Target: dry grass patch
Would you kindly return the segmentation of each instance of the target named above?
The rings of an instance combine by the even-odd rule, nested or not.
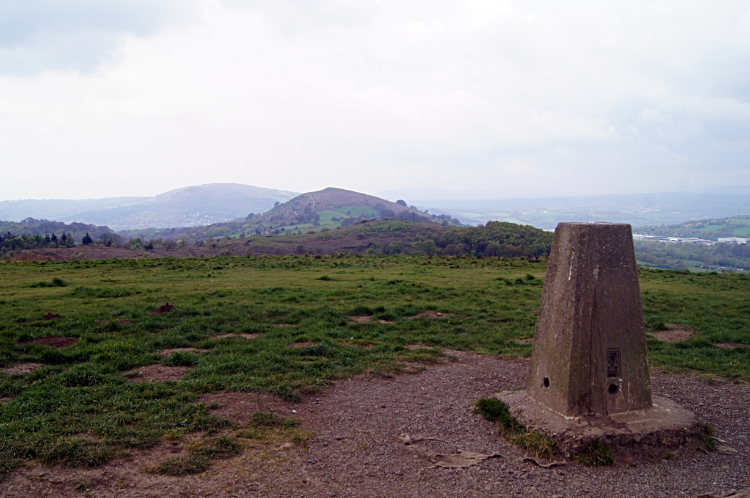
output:
[[[137,368],[125,372],[129,381],[141,383],[143,382],[178,381],[191,370],[189,367],[181,366],[165,366],[156,364]]]
[[[211,337],[211,339],[219,339],[235,337],[241,337],[248,340],[253,339],[259,337],[259,334],[244,333],[236,334],[238,333],[229,333],[227,334],[219,335]]]
[[[77,337],[69,337],[50,336],[32,340],[25,343],[21,343],[18,345],[29,344],[37,344],[46,345],[51,347],[60,348],[66,347],[76,343],[80,339]]]
[[[177,348],[167,349],[161,350],[159,354],[163,356],[168,356],[174,353],[204,353],[210,351],[206,349],[197,348],[189,347],[187,348]]]
[[[714,346],[718,347],[722,349],[726,349],[745,348],[750,347],[749,345],[740,343],[714,343]]]
[[[439,312],[427,311],[428,312],[423,312],[416,315],[405,317],[410,320],[421,317],[428,318],[439,318],[448,317],[453,315],[449,313],[443,313]]]
[[[23,375],[28,374],[44,366],[39,363],[28,362],[30,363],[21,363],[8,367],[0,369],[0,371],[6,375]]]
[[[695,331],[691,328],[686,326],[673,324],[666,324],[667,330],[659,331],[655,331],[650,333],[653,337],[661,341],[675,343],[684,341],[695,336]]]
[[[321,343],[318,342],[308,341],[307,342],[303,342],[293,343],[288,345],[289,348],[301,348],[315,346]]]

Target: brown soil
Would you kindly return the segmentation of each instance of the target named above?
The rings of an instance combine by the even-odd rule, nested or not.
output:
[[[453,315],[449,313],[433,312],[429,311],[431,312],[423,312],[413,316],[406,317],[406,318],[411,320],[419,317],[432,318],[441,318],[451,316]]]
[[[540,310],[538,308],[537,310],[533,310],[528,312],[530,314],[536,315],[538,314]]]
[[[155,364],[130,370],[126,372],[130,374],[135,373],[141,374],[139,376],[129,377],[129,381],[141,383],[142,382],[176,381],[178,381],[189,372],[190,368],[183,366],[166,366]]]
[[[525,339],[516,339],[516,343],[517,342],[520,344],[533,344],[533,338],[527,338]]]
[[[57,348],[61,348],[66,347],[78,342],[79,338],[77,337],[69,337],[50,336],[32,340],[25,343],[19,343],[22,344],[40,344],[49,346]]]
[[[182,352],[199,353],[203,353],[208,352],[208,350],[199,348],[187,347],[189,348],[177,348],[167,349],[161,350],[159,354],[163,356],[168,356],[174,353]]]
[[[249,340],[252,339],[259,337],[259,334],[255,334],[243,333],[239,334],[233,333],[228,333],[230,334],[225,334],[211,337],[211,339],[218,339],[234,337],[241,337]]]
[[[308,341],[309,342],[302,342],[289,344],[288,347],[293,348],[300,348],[318,345],[320,343],[316,342],[312,342]]]
[[[374,346],[373,345],[365,344],[359,344],[347,341],[340,341],[339,344],[341,345],[348,346],[357,347],[369,350],[374,348]]]
[[[50,496],[82,496],[72,488],[81,477],[93,482],[92,496],[111,496],[322,497],[488,497],[492,496],[567,497],[604,497],[622,496],[655,497],[695,496],[703,493],[724,496],[732,489],[749,489],[750,425],[746,423],[750,396],[749,386],[717,378],[708,383],[695,376],[652,373],[653,394],[669,398],[696,413],[715,428],[721,445],[731,449],[707,454],[692,450],[674,459],[592,468],[570,463],[563,467],[543,468],[528,460],[523,451],[499,437],[496,427],[473,413],[472,402],[500,390],[525,387],[529,360],[513,360],[456,352],[455,360],[428,365],[421,373],[387,378],[364,374],[336,383],[324,393],[308,396],[303,403],[288,403],[268,395],[248,393],[223,393],[204,396],[203,402],[217,401],[220,407],[212,412],[242,425],[259,408],[299,418],[301,428],[313,431],[317,437],[306,447],[268,446],[262,455],[250,448],[236,458],[217,462],[203,474],[172,478],[145,473],[144,469],[182,450],[185,443],[163,444],[148,452],[132,451],[132,458],[115,460],[101,467],[69,469],[33,463],[13,469],[0,484],[3,497]],[[445,463],[470,464],[466,467],[451,467]]]
[[[149,313],[154,314],[161,314],[169,312],[175,310],[176,308],[168,303],[164,303],[166,304],[154,310],[149,310]]]
[[[689,327],[672,324],[666,324],[667,330],[665,331],[658,331],[650,332],[651,335],[657,339],[666,342],[681,342],[695,336],[695,331]]]
[[[45,320],[49,320],[58,319],[64,318],[61,315],[52,313],[48,313],[43,316],[44,321]]]
[[[724,349],[745,348],[750,347],[750,345],[739,343],[714,343],[714,345],[720,348]]]
[[[28,362],[30,363],[21,363],[8,367],[0,369],[5,375],[24,375],[32,372],[44,366],[39,363]]]
[[[296,418],[300,407],[298,403],[284,401],[276,396],[268,394],[236,392],[228,392],[204,395],[200,400],[208,405],[215,401],[220,407],[211,411],[212,414],[231,421],[236,424],[246,424],[255,412],[260,411],[271,412],[289,418]]]
[[[277,323],[279,324],[275,324],[275,326],[280,327],[294,326],[292,325],[294,324],[281,323]]]
[[[0,403],[7,403],[11,401],[16,398],[10,396],[6,396],[4,397],[0,397]]]

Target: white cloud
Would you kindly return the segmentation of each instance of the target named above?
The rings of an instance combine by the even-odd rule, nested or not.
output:
[[[168,24],[186,13],[165,0],[156,14],[146,9],[132,20],[89,20],[85,26],[68,21],[59,26],[45,19],[27,22],[26,34],[0,40],[0,67],[5,49],[38,71],[31,76],[0,76],[0,159],[9,189],[0,191],[3,198],[154,194],[177,186],[216,181],[231,181],[302,191],[331,185],[371,192],[407,187],[506,190],[531,195],[640,192],[675,189],[677,178],[692,185],[727,183],[726,176],[748,175],[750,118],[749,11],[742,2],[634,2],[630,3],[474,0],[467,1],[323,0],[203,0],[192,10],[200,22]],[[67,40],[73,50],[39,49],[38,40]],[[78,37],[101,36],[104,41],[89,54]],[[81,13],[88,2],[73,3]]]
[[[46,69],[75,69],[90,72],[112,57],[128,34],[146,36],[155,33],[167,23],[184,17],[191,10],[192,0],[29,0],[19,1],[5,0],[0,3],[0,74],[34,74]]]

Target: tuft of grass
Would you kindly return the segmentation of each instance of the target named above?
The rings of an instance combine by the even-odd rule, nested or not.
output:
[[[327,275],[323,275],[317,278],[316,279],[316,280],[327,281],[331,281],[335,280]]]
[[[710,453],[716,450],[715,429],[711,425],[706,423],[699,424],[699,430],[696,435],[700,441],[700,443],[697,449],[705,453]]]
[[[75,491],[82,492],[91,491],[93,485],[91,481],[85,477],[81,477],[75,482],[73,487]]]
[[[278,416],[271,412],[256,411],[253,415],[249,423],[250,426],[258,428],[263,427],[294,427],[298,424],[298,420]]]
[[[649,316],[646,320],[646,329],[654,331],[663,331],[667,329],[664,318],[661,316]]]
[[[93,442],[85,440],[81,438],[61,438],[49,446],[44,453],[40,455],[42,462],[52,465],[59,464],[68,467],[75,467],[86,466],[93,467],[101,465],[107,462],[111,457],[111,451],[105,444],[98,442]]]
[[[586,446],[585,448],[572,456],[573,461],[589,466],[608,465],[613,465],[615,462],[615,458],[608,444],[600,439],[597,438]]]
[[[187,448],[188,452],[214,459],[213,458],[227,459],[239,455],[241,448],[236,440],[226,435],[222,435],[215,438],[208,438],[201,440],[196,440],[190,443]]]
[[[50,282],[45,282],[45,281],[33,283],[29,285],[30,288],[34,288],[57,287],[64,287],[68,285],[64,280],[58,277],[54,277]]]
[[[147,469],[147,472],[164,475],[175,476],[181,476],[195,474],[203,472],[210,466],[212,460],[208,457],[203,455],[192,453],[186,453],[188,454],[172,457],[167,460]]]
[[[299,429],[297,420],[280,417],[270,412],[259,411],[254,413],[248,424],[248,427],[237,432],[237,436],[253,440],[264,444],[277,443],[285,441],[289,441],[298,446],[304,446],[315,436],[312,432]]]
[[[474,412],[483,416],[486,420],[497,423],[503,438],[540,458],[552,459],[559,451],[555,440],[537,431],[527,429],[513,417],[507,405],[496,398],[491,397],[478,400],[475,404]]]
[[[190,367],[195,366],[199,363],[199,357],[195,354],[187,352],[175,352],[168,356],[162,360],[162,364],[166,366],[186,366]]]

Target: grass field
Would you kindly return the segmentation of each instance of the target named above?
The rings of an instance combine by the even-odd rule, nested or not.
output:
[[[509,356],[530,356],[531,346],[517,341],[532,337],[541,294],[546,267],[544,260],[357,256],[249,257],[23,262],[0,264],[0,368],[34,361],[44,366],[26,375],[0,375],[0,449],[0,473],[29,458],[72,465],[96,465],[132,448],[148,448],[175,434],[216,430],[228,423],[212,415],[210,407],[198,401],[202,394],[220,391],[261,391],[295,400],[328,386],[333,380],[366,371],[387,377],[408,364],[434,361],[442,347]],[[674,345],[649,339],[650,363],[663,369],[720,375],[743,381],[750,381],[750,348],[721,349],[712,343],[750,343],[750,280],[747,276],[640,270],[644,309],[648,327],[670,322],[695,328],[697,337]],[[129,383],[132,368],[158,363],[192,368],[180,382]],[[80,341],[60,349],[30,342],[44,336],[75,336]],[[204,353],[159,354],[164,348],[204,348]],[[177,310],[159,315],[148,313],[168,301]],[[228,333],[259,334],[255,339],[215,337]],[[356,323],[350,316],[371,316],[370,323]],[[45,313],[57,313],[64,318],[43,320]],[[430,348],[413,350],[405,346],[419,343]],[[414,317],[428,311],[439,312],[430,317]]]

